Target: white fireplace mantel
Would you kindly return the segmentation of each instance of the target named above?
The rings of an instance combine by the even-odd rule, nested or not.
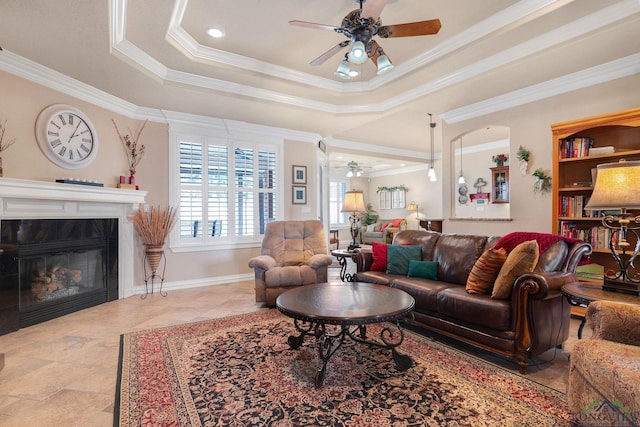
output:
[[[41,181],[0,178],[0,220],[5,219],[43,219],[118,218],[118,277],[119,298],[124,298],[134,294],[134,234],[133,225],[129,218],[130,214],[145,202],[146,191],[131,190]]]

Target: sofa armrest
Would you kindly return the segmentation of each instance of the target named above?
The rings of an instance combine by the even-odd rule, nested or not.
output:
[[[394,233],[400,230],[400,228],[398,227],[394,227],[390,226],[386,228],[383,233],[383,237],[386,243],[387,239],[388,233]]]
[[[332,264],[333,258],[326,254],[315,254],[307,261],[307,265],[316,270],[320,268],[326,267]]]
[[[359,272],[369,271],[373,262],[373,254],[371,249],[359,248],[361,249],[356,249],[354,253],[352,258],[356,266],[356,271]]]
[[[249,260],[249,267],[257,269],[269,270],[277,265],[275,259],[267,255],[260,255]]]
[[[569,246],[568,254],[566,258],[566,262],[563,271],[573,273],[575,273],[577,267],[580,262],[583,258],[591,255],[592,251],[592,247],[590,244],[583,242],[575,242]]]
[[[640,306],[613,302],[609,301],[595,301],[588,305],[585,317],[593,329],[594,333],[592,337],[625,344],[640,346]]]

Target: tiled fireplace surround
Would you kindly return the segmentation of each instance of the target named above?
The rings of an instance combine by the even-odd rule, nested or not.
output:
[[[118,220],[118,298],[124,298],[134,294],[134,262],[136,258],[134,252],[135,239],[133,223],[129,219],[130,214],[136,210],[140,204],[144,203],[147,192],[141,191],[40,181],[0,178],[0,221],[7,219],[80,219],[113,218]]]

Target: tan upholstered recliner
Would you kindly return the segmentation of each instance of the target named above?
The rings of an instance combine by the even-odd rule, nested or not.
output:
[[[249,266],[255,270],[255,281],[256,301],[265,303],[269,306],[274,306],[277,297],[286,290],[296,286],[326,282],[328,265],[332,264],[332,257],[327,254],[327,246],[322,222],[315,220],[305,221],[275,221],[267,224],[262,244],[261,255],[253,258],[249,262]]]
[[[640,306],[604,301],[595,301],[588,306],[586,317],[594,332],[593,337],[580,340],[575,344],[571,352],[568,389],[567,398],[570,410],[580,425],[617,426],[640,425]]]

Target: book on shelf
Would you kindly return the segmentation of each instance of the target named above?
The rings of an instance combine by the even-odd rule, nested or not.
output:
[[[594,249],[601,249],[608,250],[610,241],[612,237],[613,230],[602,226],[596,226],[581,228],[577,226],[577,224],[570,221],[561,221],[560,226],[559,234],[565,237],[579,239],[591,244]],[[617,234],[613,234],[613,241],[614,247],[617,247]]]
[[[576,137],[572,138],[568,138],[561,140],[559,145],[560,151],[560,159],[570,158],[574,158],[585,157],[589,155],[590,151],[593,147],[595,141],[591,138],[585,137]]]

